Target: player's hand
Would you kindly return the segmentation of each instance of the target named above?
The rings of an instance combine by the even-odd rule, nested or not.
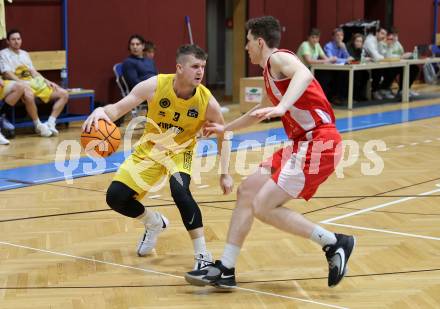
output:
[[[207,123],[206,123],[203,128],[203,136],[207,137],[213,134],[223,134],[225,130],[225,126],[223,125],[211,122]]]
[[[82,127],[83,132],[87,132],[89,133],[91,129],[91,127],[93,124],[95,128],[97,131],[99,127],[98,124],[99,120],[102,119],[109,123],[113,122],[110,119],[107,115],[102,107],[100,107],[96,109],[89,116],[84,123]]]
[[[46,80],[46,83],[50,88],[55,89],[58,85],[53,82],[52,82],[48,80]]]
[[[4,80],[2,79],[0,79],[0,87],[4,87]]]
[[[220,186],[222,190],[224,195],[231,193],[233,189],[233,181],[232,177],[228,174],[222,174],[220,178]]]
[[[250,115],[256,117],[261,120],[279,117],[281,117],[286,113],[286,109],[280,104],[274,107],[269,107],[258,109],[252,112]]]

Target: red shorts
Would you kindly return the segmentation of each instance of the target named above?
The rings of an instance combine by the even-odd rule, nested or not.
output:
[[[260,166],[265,168],[270,169],[273,180],[284,190],[294,198],[303,198],[307,200],[313,196],[320,184],[324,182],[334,171],[341,158],[342,140],[340,135],[334,125],[323,125],[314,129],[301,138],[293,140],[292,145],[278,150],[269,158],[261,163]]]

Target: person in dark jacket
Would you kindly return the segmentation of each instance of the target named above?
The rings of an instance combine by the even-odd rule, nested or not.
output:
[[[158,74],[153,58],[155,48],[153,42],[146,42],[144,38],[137,34],[133,34],[129,39],[128,44],[128,48],[130,52],[130,56],[123,61],[122,68],[124,78],[128,86],[130,91],[135,87],[138,83]],[[144,51],[147,54],[144,57]]]
[[[352,61],[356,63],[371,61],[369,57],[362,57],[364,52],[363,51],[364,35],[357,33],[352,36],[352,37],[350,42],[347,47],[348,52],[353,59]],[[354,80],[353,91],[354,99],[358,101],[363,101],[367,100],[366,95],[366,87],[369,76],[368,72],[364,70],[354,71]]]

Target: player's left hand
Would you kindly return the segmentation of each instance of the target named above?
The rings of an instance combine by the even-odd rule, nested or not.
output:
[[[231,193],[233,189],[233,181],[232,177],[228,174],[222,174],[220,178],[220,185],[224,195]]]
[[[252,112],[251,115],[252,116],[256,117],[261,120],[267,119],[280,117],[284,115],[286,113],[286,109],[280,104],[274,107],[269,107],[258,109]]]

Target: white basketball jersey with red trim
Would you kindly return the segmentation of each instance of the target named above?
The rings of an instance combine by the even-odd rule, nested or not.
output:
[[[307,132],[312,130],[322,124],[335,124],[335,117],[331,105],[328,101],[320,85],[314,78],[301,97],[291,105],[285,115],[281,117],[287,136],[292,140],[302,137]],[[290,78],[279,80],[275,80],[270,73],[270,58],[269,56],[263,73],[266,91],[273,105],[277,106],[284,95],[291,81]],[[274,52],[286,52],[295,55],[292,51],[280,49]]]

